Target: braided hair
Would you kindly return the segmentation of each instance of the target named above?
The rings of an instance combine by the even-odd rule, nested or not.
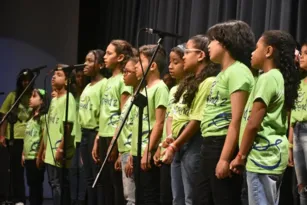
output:
[[[295,100],[297,99],[298,95],[299,84],[300,84],[299,72],[295,65],[294,56],[294,52],[296,47],[296,43],[293,38],[289,33],[283,31],[277,30],[272,30],[264,32],[262,36],[266,45],[273,47],[273,60],[276,66],[282,74],[284,79],[285,95],[285,107],[288,111],[295,108]]]
[[[199,85],[207,78],[209,77],[216,76],[220,71],[221,70],[220,65],[216,64],[211,61],[210,60],[208,48],[209,43],[209,39],[206,36],[202,35],[197,35],[189,39],[194,43],[195,47],[196,48],[202,50],[205,54],[204,62],[206,63],[206,68],[202,69],[199,75],[195,75],[195,73],[188,74],[181,82],[178,87],[177,91],[174,96],[174,103],[178,103],[180,99],[183,94],[183,103],[186,104],[190,108],[194,98],[198,90]]]

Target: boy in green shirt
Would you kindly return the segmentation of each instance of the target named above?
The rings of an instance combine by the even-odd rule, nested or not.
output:
[[[142,139],[142,157],[139,162],[141,165],[141,170],[136,170],[137,159],[138,129],[138,124],[137,122],[133,124],[132,133],[132,142],[131,153],[133,157],[134,176],[136,180],[138,178],[137,171],[139,171],[141,180],[139,188],[136,183],[136,189],[138,189],[140,194],[140,204],[160,204],[159,192],[159,168],[154,165],[153,156],[154,155],[162,136],[166,110],[168,103],[168,89],[164,82],[160,78],[160,74],[165,67],[166,61],[166,54],[164,49],[160,48],[151,66],[146,79],[148,85],[141,92],[144,96],[147,88],[148,105],[144,109],[143,116]],[[138,79],[141,79],[143,75],[141,64],[142,63],[144,70],[149,66],[149,61],[153,55],[156,45],[145,45],[140,48],[140,60],[136,66],[136,75]]]
[[[50,107],[48,114],[47,125],[47,133],[46,152],[44,161],[45,161],[48,174],[49,182],[51,186],[53,194],[53,200],[55,205],[61,205],[61,196],[63,193],[64,204],[68,204],[70,200],[69,194],[68,173],[68,169],[75,150],[74,145],[75,128],[76,114],[76,104],[73,95],[69,92],[69,99],[68,122],[72,124],[66,127],[68,135],[64,137],[64,125],[66,109],[66,94],[67,74],[60,70],[56,70],[52,78],[52,85],[56,87],[57,93],[57,97],[53,98],[51,102]],[[64,165],[63,163],[63,156],[64,148],[66,155],[66,160]],[[63,173],[65,175],[63,183],[64,184],[60,183],[62,178]],[[65,140],[65,149],[64,147],[64,139]],[[63,170],[63,166],[65,167]]]

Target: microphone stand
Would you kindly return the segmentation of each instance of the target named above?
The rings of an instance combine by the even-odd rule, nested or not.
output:
[[[147,98],[143,95],[140,93],[141,89],[145,85],[146,77],[149,71],[155,57],[157,53],[160,48],[163,41],[164,36],[163,35],[159,35],[159,39],[157,42],[157,46],[146,70],[140,83],[137,88],[126,113],[125,114],[123,119],[116,134],[116,137],[111,142],[110,147],[99,171],[92,186],[92,188],[94,188],[109,157],[119,137],[124,125],[128,118],[129,114],[131,111],[133,105],[135,105],[139,107],[138,118],[138,145],[137,158],[135,170],[136,174],[136,182],[135,180],[136,188],[136,205],[140,205],[140,176],[141,170],[140,163],[141,165],[142,137],[142,126],[143,114],[143,110],[147,105]]]
[[[38,70],[36,73],[29,83],[20,95],[15,101],[14,103],[8,111],[3,117],[1,121],[0,122],[0,127],[7,119],[10,125],[10,137],[8,145],[8,150],[9,156],[8,154],[9,166],[9,170],[8,168],[9,176],[8,191],[6,197],[6,201],[1,204],[3,205],[14,205],[14,202],[10,201],[12,199],[13,195],[12,178],[12,174],[14,170],[12,170],[12,151],[14,144],[14,125],[17,121],[18,120],[16,115],[17,114],[13,112],[14,108],[15,110],[21,99],[28,90],[30,86],[32,86],[35,81],[39,75],[40,73]]]

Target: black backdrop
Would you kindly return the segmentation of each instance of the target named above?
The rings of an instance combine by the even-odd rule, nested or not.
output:
[[[135,46],[137,33],[140,28],[149,27],[180,34],[184,37],[178,40],[166,38],[163,45],[168,50],[177,44],[185,41],[190,37],[196,34],[203,33],[211,26],[219,22],[232,19],[239,19],[248,23],[252,28],[257,38],[261,35],[263,31],[270,29],[280,29],[290,32],[298,42],[302,42],[307,36],[307,29],[304,25],[307,15],[307,0],[80,0],[79,39],[78,60],[82,62],[88,50],[99,47],[104,50],[108,44],[113,39],[125,39]],[[157,37],[152,35],[141,34],[140,39],[140,44],[156,43]]]

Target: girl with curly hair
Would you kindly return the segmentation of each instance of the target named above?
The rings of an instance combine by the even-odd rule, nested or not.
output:
[[[295,106],[295,108],[291,110],[291,117],[289,133],[289,164],[296,167],[295,168],[298,185],[298,192],[300,196],[300,204],[307,204],[307,165],[306,161],[307,157],[307,144],[306,138],[307,128],[306,123],[307,119],[306,110],[306,101],[307,97],[306,93],[307,89],[307,80],[306,76],[307,64],[307,40],[302,45],[301,49],[301,53],[299,58],[299,62],[301,78],[301,82],[298,91],[298,97]]]
[[[172,118],[172,134],[173,140],[168,140],[166,144],[167,149],[161,154],[164,155],[162,162],[169,164],[172,163],[175,155],[176,155],[176,166],[171,166],[172,178],[173,200],[174,204],[192,204],[192,188],[195,184],[194,177],[199,167],[200,155],[199,157],[201,143],[200,124],[204,103],[209,94],[211,86],[220,70],[220,66],[211,62],[210,59],[208,49],[209,39],[203,35],[198,35],[189,39],[187,43],[183,58],[184,62],[184,70],[189,73],[181,82],[178,87],[177,91],[174,96],[174,104],[171,112]]]
[[[277,30],[266,31],[258,41],[255,50],[252,54],[251,63],[254,68],[261,69],[265,72],[260,75],[250,95],[244,111],[241,124],[240,143],[240,149],[236,157],[231,163],[231,168],[233,172],[240,173],[245,165],[248,188],[249,205],[266,204],[278,205],[279,201],[279,193],[283,175],[288,163],[288,141],[286,136],[287,130],[287,112],[294,108],[296,98],[298,97],[299,77],[299,72],[295,66],[294,57],[294,52],[296,45],[291,35],[285,32]]]
[[[254,78],[249,68],[250,64],[249,60],[255,43],[253,32],[247,24],[241,21],[230,21],[214,25],[208,31],[208,36],[210,40],[209,48],[210,60],[221,65],[222,69],[212,85],[208,98],[207,96],[201,123],[201,130],[203,138],[201,149],[201,153],[200,168],[197,174],[197,181],[195,193],[195,204],[236,204],[240,201],[241,183],[241,177],[237,175],[231,177],[229,166],[230,161],[236,156],[241,120],[246,102],[249,94],[254,84]]]

